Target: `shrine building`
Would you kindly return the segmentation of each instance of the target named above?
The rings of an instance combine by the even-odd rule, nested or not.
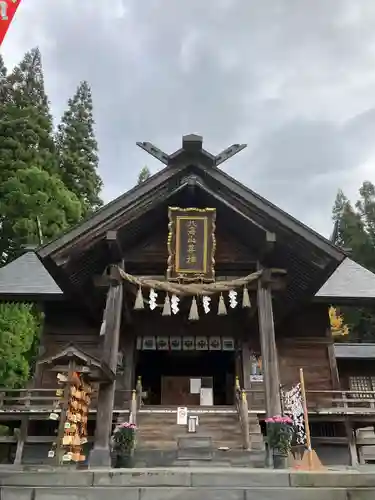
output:
[[[375,424],[375,372],[373,363],[359,363],[358,352],[334,344],[328,311],[331,306],[372,304],[375,299],[375,275],[350,259],[344,251],[227,174],[223,163],[246,146],[235,144],[216,156],[204,150],[202,136],[185,135],[180,149],[169,155],[147,142],[137,145],[162,162],[165,168],[102,208],[60,237],[26,253],[0,270],[0,299],[4,301],[28,301],[37,303],[45,314],[38,361],[31,386],[17,392],[1,388],[0,424],[23,430],[17,437],[0,440],[2,459],[26,463],[48,463],[47,454],[56,438],[56,423],[48,419],[56,398],[56,375],[72,360],[90,376],[94,393],[88,412],[88,454],[93,465],[109,465],[109,439],[114,425],[132,418],[138,426],[137,450],[145,464],[166,465],[168,453],[178,448],[178,440],[189,433],[188,425],[195,426],[192,433],[204,435],[214,450],[248,450],[256,461],[264,451],[264,418],[283,413],[283,394],[300,383],[300,368],[303,372],[313,445],[325,463],[356,463],[359,459],[356,429]],[[243,394],[246,398],[246,418],[238,414]],[[181,409],[187,413],[185,425],[177,422]]]

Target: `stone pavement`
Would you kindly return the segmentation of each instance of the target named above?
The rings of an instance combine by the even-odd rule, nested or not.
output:
[[[375,468],[362,470],[333,470],[316,473],[311,472],[250,469],[216,468],[179,468],[105,470],[93,470],[85,471],[36,469],[32,471],[24,471],[0,468],[1,500],[62,500],[66,498],[74,500],[242,500],[375,500]]]

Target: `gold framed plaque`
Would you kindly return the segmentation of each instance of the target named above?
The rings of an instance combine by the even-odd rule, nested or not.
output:
[[[216,208],[189,208],[169,207],[168,265],[167,270],[167,279],[188,279],[192,280],[199,279],[210,281],[215,280],[215,259],[216,241],[215,237],[216,217]]]

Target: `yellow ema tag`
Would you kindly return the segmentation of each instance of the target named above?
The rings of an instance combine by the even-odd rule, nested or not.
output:
[[[67,453],[63,455],[62,460],[65,462],[71,461],[72,459],[72,453]]]
[[[65,446],[71,445],[73,440],[72,437],[73,436],[68,435],[66,436],[64,436],[62,440],[62,445]]]

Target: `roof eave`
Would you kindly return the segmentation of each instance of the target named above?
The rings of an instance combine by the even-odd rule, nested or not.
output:
[[[68,231],[57,238],[41,246],[36,250],[38,255],[43,259],[48,256],[58,251],[67,245],[71,244],[82,236],[90,232],[93,228],[114,216],[116,214],[124,210],[136,200],[147,195],[167,181],[184,167],[173,166],[165,168],[140,184],[134,187],[122,195],[106,205]]]
[[[298,220],[245,186],[241,183],[217,167],[212,167],[209,171],[205,170],[209,175],[217,181],[223,184],[247,202],[264,212],[274,219],[279,222],[293,232],[302,237],[331,256],[339,263],[346,258],[346,253],[341,249],[336,246],[328,239],[324,237]]]

